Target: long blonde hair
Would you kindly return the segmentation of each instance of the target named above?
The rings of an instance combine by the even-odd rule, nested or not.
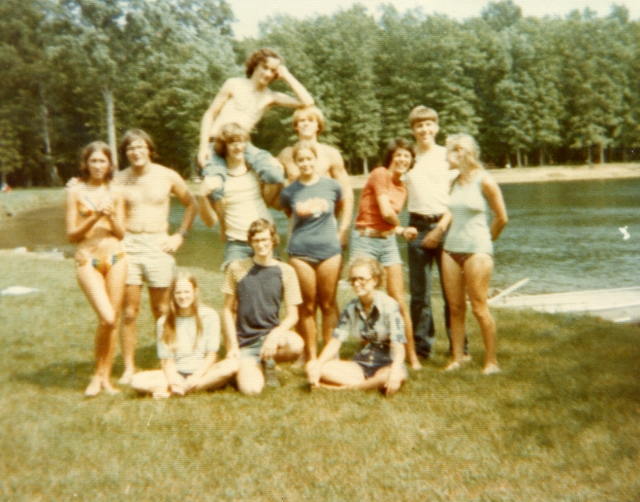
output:
[[[195,317],[196,323],[196,336],[194,344],[194,350],[197,345],[203,331],[202,322],[199,313],[199,290],[196,279],[189,272],[178,272],[172,282],[170,288],[170,299],[168,311],[163,328],[162,341],[171,349],[176,351],[176,318],[178,314],[179,307],[176,303],[174,295],[178,281],[185,279],[189,281],[192,285],[194,290],[194,301],[190,308],[190,316]]]

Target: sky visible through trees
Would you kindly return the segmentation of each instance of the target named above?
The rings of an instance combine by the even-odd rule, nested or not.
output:
[[[480,16],[460,21],[448,17],[386,7],[374,18],[363,6],[302,20],[281,16],[268,19],[257,38],[238,40],[232,33],[233,12],[225,0],[173,0],[161,3],[135,0],[3,0],[0,9],[0,173],[12,186],[51,185],[78,173],[79,152],[85,144],[98,138],[116,145],[124,131],[135,126],[148,131],[157,143],[160,163],[172,167],[186,177],[195,174],[200,118],[226,78],[242,75],[244,58],[259,46],[271,46],[281,54],[288,68],[309,90],[328,120],[322,140],[340,148],[352,174],[378,163],[383,144],[396,136],[412,137],[406,119],[410,109],[421,103],[440,112],[441,143],[448,133],[467,132],[477,137],[488,165],[543,165],[638,160],[640,154],[640,25],[623,6],[612,5],[609,15],[601,16],[590,10],[572,12],[565,17],[525,17],[512,0],[488,3]],[[254,135],[253,142],[275,154],[294,140],[290,110],[268,111]]]

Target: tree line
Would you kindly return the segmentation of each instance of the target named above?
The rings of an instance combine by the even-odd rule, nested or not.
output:
[[[488,3],[480,16],[461,21],[416,10],[400,12],[390,5],[381,6],[381,16],[375,17],[360,5],[333,14],[300,20],[281,15],[264,22],[258,38],[237,40],[232,31],[233,12],[225,0],[177,0],[150,2],[143,0],[3,0],[0,13],[0,174],[13,185],[51,185],[78,173],[78,152],[85,143],[101,138],[114,145],[125,130],[136,126],[149,132],[157,143],[160,162],[179,171],[185,177],[195,174],[200,118],[226,78],[243,74],[243,59],[259,46],[271,46],[281,54],[289,70],[309,89],[328,120],[322,140],[341,149],[351,173],[359,173],[376,163],[387,140],[399,136],[411,137],[406,118],[411,108],[422,103],[439,111],[442,135],[465,131],[479,139],[485,163],[503,166],[629,161],[640,158],[640,21],[630,19],[626,8],[614,5],[604,18],[589,10],[571,12],[567,17],[525,17],[512,0]],[[272,110],[264,117],[254,137],[255,143],[275,154],[294,140],[290,110]]]

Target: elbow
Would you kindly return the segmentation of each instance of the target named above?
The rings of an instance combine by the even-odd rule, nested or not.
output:
[[[497,224],[501,227],[499,228],[503,228],[507,225],[508,221],[508,218],[506,214],[497,218]]]
[[[80,240],[77,235],[75,235],[72,233],[67,233],[67,236],[68,242],[74,244],[80,242],[81,238]]]

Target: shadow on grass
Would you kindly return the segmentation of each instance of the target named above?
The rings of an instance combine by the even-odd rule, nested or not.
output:
[[[84,390],[94,372],[95,363],[91,361],[76,361],[72,360],[52,363],[32,373],[18,373],[12,376],[11,380],[30,383],[43,388],[57,388],[73,390]],[[136,362],[139,370],[155,369],[159,367],[156,345],[152,344],[136,350]],[[121,374],[124,368],[122,358],[118,356],[115,361],[111,377]]]

